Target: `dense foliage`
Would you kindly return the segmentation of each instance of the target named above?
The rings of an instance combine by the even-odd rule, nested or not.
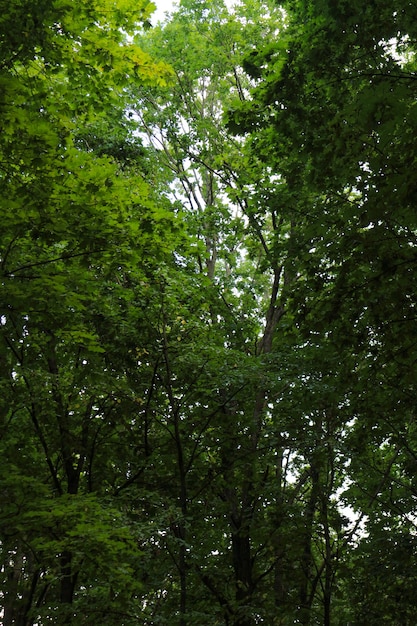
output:
[[[414,274],[416,239],[415,125],[417,12],[410,3],[289,0],[278,6],[268,0],[244,0],[230,8],[221,0],[183,0],[163,24],[152,25],[152,3],[123,0],[74,3],[63,0],[2,2],[0,17],[0,202],[3,220],[0,235],[0,436],[2,501],[0,507],[1,616],[5,626],[78,625],[254,626],[415,624],[417,430],[415,421],[416,329]]]

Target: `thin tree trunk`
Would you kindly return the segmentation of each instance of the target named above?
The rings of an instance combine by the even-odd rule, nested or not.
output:
[[[299,595],[300,609],[300,623],[306,626],[310,623],[310,616],[312,599],[312,595],[309,591],[313,558],[312,553],[312,538],[314,515],[316,511],[319,494],[319,470],[312,461],[310,470],[311,486],[311,490],[309,499],[306,506],[304,521],[304,532],[302,561],[301,564],[303,576],[300,585]]]

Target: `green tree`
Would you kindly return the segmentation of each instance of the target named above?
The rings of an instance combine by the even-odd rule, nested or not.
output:
[[[412,518],[412,492],[408,469],[414,462],[415,334],[413,271],[415,240],[415,198],[410,166],[416,157],[413,142],[415,87],[415,10],[407,3],[375,3],[364,8],[360,3],[330,3],[284,2],[290,24],[282,40],[254,50],[245,67],[259,80],[250,105],[230,115],[230,127],[250,133],[254,153],[285,181],[287,209],[295,226],[290,241],[297,279],[291,289],[291,309],[306,346],[315,350],[315,360],[321,370],[328,368],[326,344],[341,356],[332,362],[331,376],[340,393],[335,407],[341,430],[339,469],[351,485],[344,497],[363,519],[368,519],[369,551],[375,556],[381,536],[371,521],[374,516],[386,516],[393,528]],[[387,591],[388,605],[397,591],[395,582]],[[314,394],[319,402],[324,398],[321,385]],[[395,562],[395,550],[385,543]],[[392,606],[385,619],[393,619]]]
[[[104,146],[104,131],[112,120],[113,141],[126,149],[131,145],[131,130],[124,121],[127,82],[163,82],[171,76],[167,65],[154,61],[129,40],[152,11],[150,4],[92,2],[88,4],[15,2],[2,7],[0,22],[3,61],[0,68],[1,96],[0,182],[3,223],[0,243],[1,275],[1,434],[3,499],[1,513],[3,623],[22,626],[52,620],[56,623],[114,623],[114,615],[126,610],[125,624],[138,619],[128,604],[138,594],[140,559],[137,531],[127,525],[125,513],[110,497],[111,474],[116,470],[118,457],[110,452],[129,433],[130,423],[118,407],[131,396],[123,369],[112,355],[109,338],[122,333],[132,297],[127,281],[139,284],[155,264],[170,256],[174,243],[172,215],[162,203],[156,206],[139,150],[127,168],[120,165],[121,157]],[[100,134],[100,150],[85,138]]]
[[[193,424],[190,434],[182,440],[177,469],[183,518],[190,520],[181,531],[178,552],[170,549],[179,578],[182,622],[216,619],[221,615],[225,624],[248,625],[262,619],[279,624],[302,618],[306,624],[313,609],[320,615],[329,608],[338,551],[343,539],[343,519],[331,499],[340,485],[340,474],[334,471],[335,460],[340,453],[340,427],[334,415],[340,392],[328,372],[320,372],[297,346],[298,334],[293,317],[285,313],[285,304],[295,279],[294,227],[295,216],[282,205],[292,199],[284,179],[273,175],[270,164],[251,149],[250,142],[235,138],[224,124],[225,109],[244,110],[251,106],[249,91],[257,84],[241,71],[258,41],[272,37],[285,26],[282,12],[265,3],[243,3],[231,11],[222,4],[184,3],[165,25],[146,34],[139,42],[152,54],[163,50],[173,67],[177,78],[167,88],[139,90],[138,114],[159,159],[172,178],[172,192],[183,209],[183,218],[191,235],[198,236],[196,272],[209,310],[204,314],[197,308],[187,316],[198,314],[201,337],[209,330],[209,344],[218,354],[202,367],[193,358],[182,372],[172,362],[167,380],[177,391],[165,392],[176,400],[179,430],[184,434],[184,423]],[[178,402],[183,385],[195,399],[195,407]],[[312,390],[327,385],[325,408]],[[201,412],[204,406],[203,430],[191,418],[191,412]],[[175,586],[165,598],[165,605],[175,600]],[[187,455],[193,464],[185,471],[182,457]],[[189,370],[200,372],[190,385]],[[182,341],[182,359],[189,348]],[[214,612],[210,596],[217,602],[218,610]],[[186,439],[201,433],[196,443]],[[305,397],[308,380],[312,393]],[[330,346],[325,352],[336,360]],[[195,501],[194,492],[199,493],[201,502]],[[205,477],[200,484],[195,476]]]
[[[152,5],[101,1],[86,6],[63,2],[8,3],[0,17],[1,87],[0,187],[3,225],[0,237],[1,301],[0,324],[2,499],[0,518],[3,617],[5,624],[143,624],[252,626],[256,624],[411,623],[415,610],[413,596],[415,465],[415,361],[413,268],[415,243],[413,162],[415,17],[409,3],[369,5],[291,0],[281,9],[270,3],[246,0],[229,9],[221,2],[182,2],[164,25],[148,29]],[[343,507],[348,506],[356,521],[346,519]]]

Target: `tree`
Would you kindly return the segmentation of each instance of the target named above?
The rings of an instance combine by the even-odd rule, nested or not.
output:
[[[216,402],[200,399],[197,406],[209,408],[210,419],[204,419],[199,441],[190,457],[210,460],[211,480],[197,489],[205,503],[205,519],[213,519],[209,542],[199,538],[208,531],[195,505],[186,472],[177,467],[183,478],[183,516],[193,520],[190,528],[182,528],[182,557],[173,552],[174,563],[179,564],[183,620],[190,616],[185,601],[190,589],[202,589],[191,601],[195,608],[198,596],[205,622],[213,615],[213,608],[207,606],[207,591],[215,598],[226,624],[252,624],[257,619],[275,619],[277,624],[296,617],[299,602],[308,620],[314,604],[324,603],[328,609],[339,538],[342,518],[330,501],[341,482],[332,465],[339,451],[326,442],[320,455],[315,450],[324,438],[328,443],[340,430],[332,416],[339,392],[335,391],[325,415],[321,407],[312,411],[302,396],[301,380],[321,376],[310,363],[301,363],[294,339],[298,335],[290,320],[284,323],[285,303],[294,280],[294,261],[289,238],[294,217],[283,212],[281,203],[289,195],[286,185],[278,178],[271,181],[271,168],[226,129],[222,116],[227,108],[246,109],[249,89],[255,85],[242,73],[241,64],[260,38],[267,38],[283,27],[283,13],[265,4],[243,3],[230,12],[220,3],[209,5],[184,4],[160,30],[149,32],[139,43],[152,53],[163,49],[178,78],[168,88],[140,90],[138,113],[161,162],[172,173],[177,201],[182,203],[189,231],[200,239],[196,267],[214,284],[205,283],[206,297],[210,293],[208,322],[219,332],[216,349],[224,363],[234,363],[232,370],[219,366],[219,358],[207,363],[198,380],[199,397],[204,391],[203,381],[212,365],[211,379],[215,380]],[[307,443],[305,428],[310,420],[316,429]],[[179,370],[172,367],[176,389],[181,386]],[[295,389],[288,402],[282,391],[290,386]],[[291,528],[298,524],[300,537],[291,538]],[[183,420],[190,420],[189,407],[182,406]],[[200,549],[211,544],[212,552],[201,557]],[[231,591],[229,579],[235,580]],[[215,340],[211,330],[211,347]],[[170,395],[178,399],[178,391]]]
[[[104,133],[106,114],[121,145],[129,146],[131,131],[124,119],[126,82],[164,82],[170,75],[167,65],[155,62],[127,39],[149,15],[152,5],[90,3],[88,7],[62,3],[10,3],[2,10],[1,39],[4,54],[0,72],[2,87],[2,119],[0,180],[3,223],[1,238],[1,343],[2,401],[1,408],[2,484],[7,497],[1,513],[3,623],[25,625],[52,619],[56,623],[69,623],[78,620],[114,622],[113,611],[128,610],[131,596],[137,593],[138,581],[130,579],[140,555],[134,529],[127,527],[124,513],[109,497],[108,483],[117,460],[109,458],[109,446],[131,426],[117,408],[128,392],[120,364],[113,361],[106,339],[122,330],[131,297],[126,285],[131,272],[136,286],[157,262],[169,257],[172,250],[173,215],[165,208],[154,203],[152,190],[141,172],[137,157],[131,169],[123,168],[101,139],[101,152],[83,140],[92,131]]]
[[[287,2],[284,10],[266,2],[246,0],[230,9],[221,2],[183,2],[162,26],[147,28],[152,5],[134,6],[128,0],[77,7],[64,3],[7,4],[0,21],[3,89],[0,179],[4,226],[0,235],[2,290],[0,326],[2,489],[6,495],[0,511],[3,618],[6,624],[143,624],[252,626],[256,624],[412,623],[414,612],[412,567],[414,560],[415,434],[414,421],[414,184],[407,165],[413,162],[415,21],[408,5],[362,7],[358,4]],[[368,573],[386,588],[377,596]]]
[[[414,11],[408,4],[376,3],[363,12],[359,4],[319,3],[292,2],[285,4],[290,24],[282,41],[254,51],[245,67],[261,80],[253,93],[253,103],[230,117],[231,127],[252,132],[253,151],[285,180],[294,226],[292,244],[297,281],[293,284],[290,307],[307,346],[314,346],[319,367],[326,368],[324,345],[330,345],[343,357],[332,365],[332,378],[341,382],[337,413],[341,418],[342,454],[346,464],[339,467],[352,486],[346,493],[346,499],[360,516],[388,515],[394,526],[410,520],[412,487],[404,477],[415,456],[413,431],[415,390],[410,378],[415,367],[412,269],[414,261],[415,233],[414,189],[408,164],[414,160],[414,148],[408,136],[414,126]],[[368,546],[381,539],[370,520],[366,526],[371,535]],[[318,388],[316,398],[321,399],[324,389]],[[403,492],[401,499],[394,495],[398,488]]]

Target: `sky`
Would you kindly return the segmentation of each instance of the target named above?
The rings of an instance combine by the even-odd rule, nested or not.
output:
[[[165,12],[172,10],[173,6],[175,0],[152,0],[157,7],[156,11],[152,14],[151,19],[154,23],[158,22],[163,20]]]

